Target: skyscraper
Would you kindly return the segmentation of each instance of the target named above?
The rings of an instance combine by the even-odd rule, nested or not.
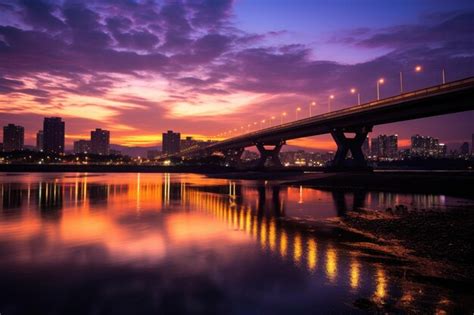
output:
[[[109,153],[110,147],[110,132],[106,130],[103,130],[99,128],[98,127],[95,131],[91,131],[91,152],[95,154],[106,155],[110,154]]]
[[[390,135],[387,137],[387,141],[385,145],[386,149],[386,157],[391,158],[397,158],[398,156],[398,135],[396,134],[394,135]]]
[[[44,137],[43,130],[39,130],[36,135],[36,148],[38,151],[42,151],[43,149],[43,143]]]
[[[378,157],[380,153],[380,149],[381,145],[380,144],[379,137],[373,137],[371,140],[371,155],[374,157]]]
[[[468,156],[469,154],[469,144],[468,142],[464,142],[460,147],[460,154],[463,156]]]
[[[65,122],[59,117],[51,117],[49,118],[44,118],[43,131],[43,151],[49,153],[64,153],[65,143]]]
[[[167,133],[163,133],[162,136],[162,150],[164,154],[172,154],[180,152],[180,133],[175,133],[171,130],[168,130]]]
[[[371,152],[372,156],[379,158],[398,158],[398,135],[380,135],[376,138],[372,138],[371,145],[372,149]]]
[[[439,144],[439,139],[428,136],[421,136],[417,134],[411,137],[411,146],[410,151],[412,156],[429,157],[442,157],[445,153],[446,148],[444,144]]]
[[[8,124],[8,125],[3,127],[3,150],[6,152],[14,151],[23,149],[24,141],[24,127],[12,124]]]

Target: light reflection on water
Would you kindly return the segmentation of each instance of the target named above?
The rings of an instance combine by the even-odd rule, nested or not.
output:
[[[411,195],[371,192],[324,191],[302,187],[282,187],[250,181],[240,182],[206,178],[199,175],[164,174],[34,174],[14,176],[0,175],[0,191],[2,202],[0,214],[0,252],[3,258],[0,265],[13,283],[19,280],[14,276],[30,272],[32,282],[43,276],[34,272],[40,267],[48,273],[80,268],[86,282],[97,283],[97,274],[86,268],[91,266],[103,272],[113,272],[110,279],[120,278],[112,271],[119,267],[129,278],[124,282],[101,279],[108,288],[128,287],[135,283],[157,276],[162,281],[173,283],[178,279],[200,277],[212,290],[211,297],[188,291],[193,300],[187,304],[177,297],[175,302],[186,312],[199,310],[225,312],[227,305],[233,305],[235,313],[247,313],[251,310],[265,310],[276,314],[293,307],[311,313],[312,308],[318,307],[320,311],[356,311],[352,304],[357,298],[366,298],[379,305],[390,302],[402,309],[416,305],[418,301],[434,301],[426,306],[430,311],[447,309],[452,303],[450,298],[439,294],[436,289],[410,283],[389,276],[389,268],[381,262],[368,262],[357,252],[331,238],[320,238],[294,224],[286,224],[286,219],[293,217],[326,218],[342,215],[359,207],[387,208],[399,204],[406,204],[416,208],[444,207],[449,199],[443,196]],[[179,282],[153,292],[154,299],[143,302],[145,312],[169,308],[179,312],[173,301],[163,302],[170,293],[183,290]],[[7,283],[0,285],[0,307],[15,309],[15,303],[8,294]],[[67,292],[74,290],[76,285],[66,272],[60,282],[63,299],[68,300]],[[32,305],[47,307],[33,295],[24,297],[33,300]],[[119,303],[106,306],[113,309],[119,306],[133,310],[133,305]],[[224,304],[216,309],[211,308],[209,298]],[[256,295],[251,298],[238,292],[250,290]],[[83,306],[86,313],[98,306],[87,304]],[[156,275],[160,270],[171,271]],[[152,289],[142,288],[146,294]],[[25,289],[24,294],[35,294]],[[271,297],[266,290],[273,290]],[[51,292],[51,298],[59,298]]]

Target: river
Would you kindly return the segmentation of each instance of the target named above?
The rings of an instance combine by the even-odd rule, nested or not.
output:
[[[382,210],[401,204],[420,209],[428,208],[443,211],[463,200],[441,195],[400,194],[359,191],[320,190],[301,186],[291,187],[281,186],[265,181],[240,181],[208,178],[202,175],[184,174],[111,174],[53,173],[9,174],[0,172],[0,314],[124,314],[157,313],[230,314],[363,313],[366,301],[399,312],[417,311],[435,313],[466,311],[470,306],[463,306],[464,298],[454,290],[442,289],[432,284],[403,278],[405,266],[375,254],[370,255],[350,245],[350,240],[331,237],[331,231],[315,231],[299,225],[301,221],[319,221],[341,216],[360,207]]]

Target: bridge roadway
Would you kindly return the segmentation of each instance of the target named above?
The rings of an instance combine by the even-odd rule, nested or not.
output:
[[[356,167],[366,167],[366,161],[361,149],[362,145],[373,126],[402,121],[466,111],[474,110],[474,76],[464,79],[415,91],[360,105],[306,118],[251,132],[230,138],[201,147],[192,147],[176,155],[182,157],[223,152],[229,162],[238,164],[243,151],[247,147],[256,145],[260,153],[259,167],[263,167],[269,158],[273,166],[281,166],[278,155],[283,144],[288,140],[324,134],[331,134],[337,145],[337,150],[332,164],[334,168]],[[353,133],[354,137],[348,138],[345,133]],[[347,157],[350,150],[352,158],[349,162]],[[267,148],[273,146],[272,150]]]

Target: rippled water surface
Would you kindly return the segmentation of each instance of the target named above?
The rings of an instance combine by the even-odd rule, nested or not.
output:
[[[48,174],[0,174],[0,314],[62,314],[219,313],[232,314],[357,313],[363,310],[357,301],[368,301],[381,307],[388,305],[397,311],[420,309],[431,313],[464,310],[458,294],[403,278],[403,267],[362,253],[326,233],[313,233],[298,225],[301,218],[314,220],[342,216],[358,207],[383,209],[402,203],[413,208],[445,208],[451,204],[456,205],[463,201],[439,195],[408,195],[368,192],[325,191],[302,187],[282,187],[261,181],[233,181],[186,174],[83,174],[52,173]]]

